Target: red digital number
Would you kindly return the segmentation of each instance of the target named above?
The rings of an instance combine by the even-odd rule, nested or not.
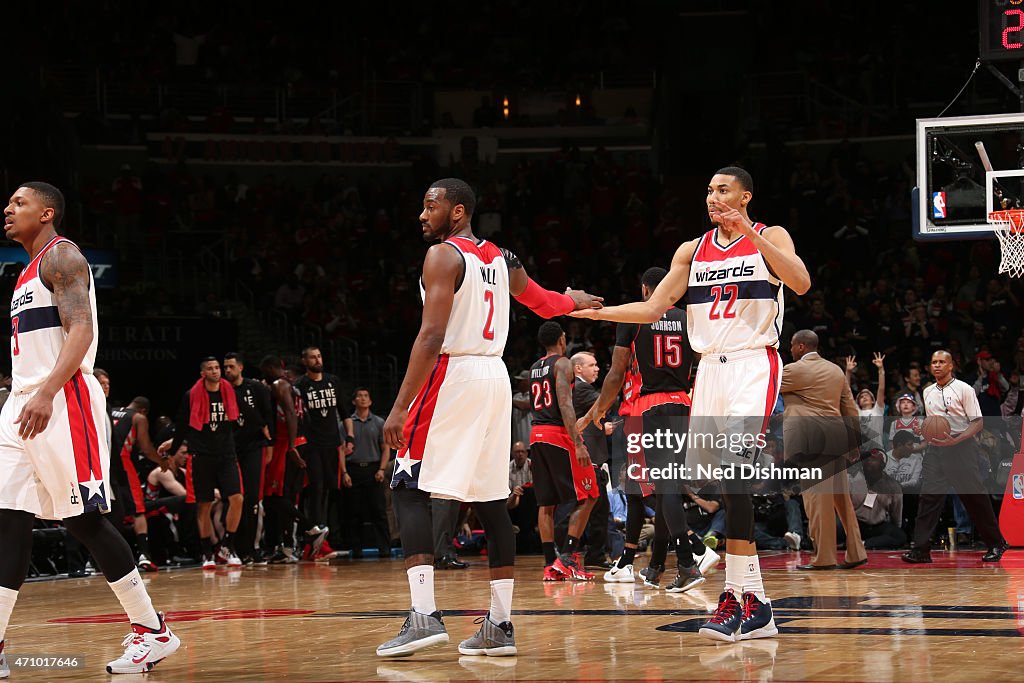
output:
[[[489,306],[487,318],[483,331],[483,338],[486,340],[493,340],[494,338],[493,320],[494,312],[494,293],[490,290],[486,290],[484,293],[484,300]]]
[[[714,302],[709,313],[709,319],[716,320],[720,318],[725,319],[735,318],[736,316],[734,309],[736,301],[738,297],[738,285],[734,284],[731,284],[722,286],[716,285],[711,288],[711,293],[714,298]],[[718,308],[723,298],[723,289],[726,300],[725,310],[721,313],[718,312]]]
[[[1024,43],[1020,42],[1019,37],[1020,32],[1024,29],[1024,11],[1017,9],[1010,9],[1003,12],[1007,20],[1007,25],[1002,32],[1002,44],[1005,49],[1018,49],[1024,47]],[[1018,34],[1015,42],[1010,42],[1010,33]],[[1016,21],[1016,26],[1008,25],[1012,16]]]
[[[20,351],[18,340],[18,334],[19,318],[15,316],[12,320],[12,330],[13,348],[12,355],[16,356],[19,355]]]
[[[682,363],[682,335],[654,335],[654,363],[655,367],[666,367],[678,368]]]
[[[544,380],[542,383],[538,382],[531,384],[531,390],[533,394],[533,403],[534,409],[538,411],[550,407],[553,403],[553,397],[551,391],[551,386],[549,380]]]

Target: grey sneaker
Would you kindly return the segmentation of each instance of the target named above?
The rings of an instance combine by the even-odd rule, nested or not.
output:
[[[705,579],[696,565],[687,568],[683,567],[678,568],[676,577],[672,582],[665,587],[666,592],[671,593],[682,593],[705,582]]]
[[[642,577],[644,585],[653,588],[658,588],[659,586],[660,577],[664,570],[664,565],[660,566],[650,566],[639,571],[639,575]]]
[[[449,643],[449,638],[442,620],[442,614],[439,610],[427,616],[410,609],[409,615],[403,624],[399,633],[395,638],[379,646],[376,651],[377,655],[383,657],[396,657],[410,655],[418,651],[436,647]]]
[[[510,656],[518,654],[514,638],[514,629],[510,621],[497,624],[490,620],[489,613],[484,617],[477,618],[474,622],[482,625],[474,636],[462,642],[459,646],[459,652],[464,655]]]

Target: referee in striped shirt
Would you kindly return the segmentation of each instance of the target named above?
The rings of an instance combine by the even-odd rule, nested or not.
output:
[[[934,353],[931,360],[931,371],[936,383],[925,389],[923,398],[927,417],[940,416],[949,421],[952,433],[944,439],[930,442],[924,457],[920,499],[914,531],[914,547],[902,556],[903,561],[914,563],[930,563],[930,542],[950,488],[957,492],[988,548],[988,552],[981,559],[985,562],[998,562],[1007,548],[1000,532],[991,501],[980,476],[978,447],[974,438],[984,427],[978,396],[971,386],[953,376],[954,366],[951,354],[943,349]]]

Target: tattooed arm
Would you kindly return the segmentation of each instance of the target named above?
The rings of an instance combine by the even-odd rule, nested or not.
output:
[[[46,428],[52,414],[54,397],[79,369],[96,333],[93,324],[89,290],[90,282],[89,266],[83,254],[75,247],[66,243],[59,243],[45,254],[39,266],[39,272],[42,282],[53,291],[56,307],[66,336],[55,366],[47,378],[24,407],[15,422],[19,424],[19,436],[30,439]]]

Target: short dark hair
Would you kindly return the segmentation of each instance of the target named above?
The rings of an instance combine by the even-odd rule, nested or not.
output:
[[[359,392],[364,391],[372,398],[372,394],[368,388],[364,386],[359,386],[353,390],[352,396],[352,400],[355,400]]]
[[[130,403],[137,406],[139,410],[149,410],[151,406],[151,402],[147,397],[143,396],[136,396]]]
[[[207,356],[201,360],[198,367],[202,370],[207,363],[212,362],[216,362],[219,366],[219,361],[216,357],[212,356]]]
[[[259,368],[264,368],[271,367],[280,368],[284,366],[280,357],[275,355],[266,355],[260,362]]]
[[[892,447],[899,447],[911,443],[917,443],[918,439],[912,432],[904,430],[899,430],[892,436]]]
[[[476,202],[476,196],[469,184],[462,180],[457,178],[446,178],[435,181],[429,188],[443,189],[445,193],[444,197],[453,207],[459,204],[463,205],[467,215],[472,216],[475,210]]]
[[[321,350],[319,346],[315,345],[310,345],[302,349],[301,356],[304,360],[308,351],[315,350]]]
[[[662,281],[666,277],[668,273],[666,269],[659,267],[651,267],[644,272],[641,277],[641,283],[649,288],[649,289],[654,290]]]
[[[48,183],[40,181],[30,181],[19,186],[30,189],[39,196],[45,207],[54,209],[54,213],[53,224],[55,228],[60,226],[65,212],[65,199],[63,193],[56,187]]]
[[[564,331],[560,324],[554,321],[549,320],[540,325],[537,338],[539,343],[546,349],[557,345],[560,338],[564,335]]]
[[[229,360],[236,360],[239,365],[244,366],[245,364],[243,356],[240,353],[232,351],[225,354],[224,357],[225,362]]]
[[[109,381],[110,377],[108,372],[101,368],[97,367],[93,369],[93,376],[105,376]]]
[[[717,170],[714,175],[728,175],[736,178],[745,191],[753,193],[753,180],[751,174],[744,169],[738,166],[727,166]]]

